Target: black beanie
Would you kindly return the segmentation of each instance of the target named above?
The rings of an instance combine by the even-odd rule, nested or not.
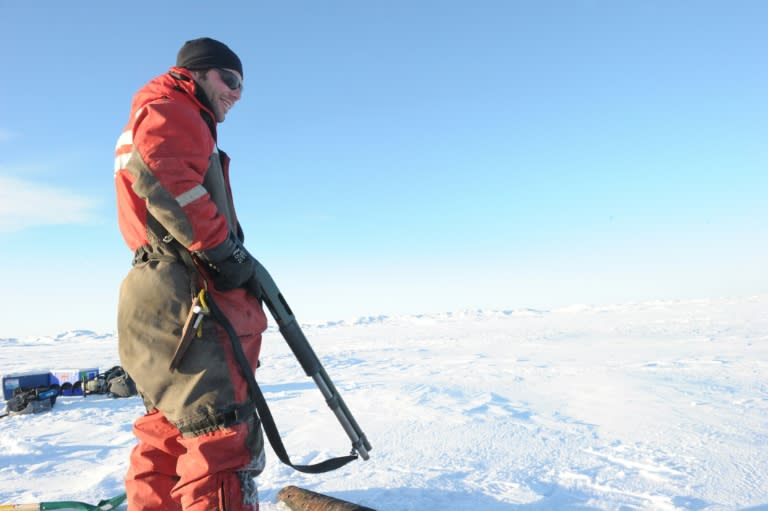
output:
[[[203,37],[186,42],[179,51],[177,57],[176,66],[186,68],[192,70],[197,70],[213,68],[225,68],[238,71],[244,78],[241,61],[237,55],[225,44],[211,38]]]

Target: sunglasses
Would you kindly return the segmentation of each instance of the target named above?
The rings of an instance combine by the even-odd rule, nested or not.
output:
[[[242,82],[238,76],[232,72],[225,69],[215,68],[220,77],[225,84],[232,90],[242,90],[243,86]]]

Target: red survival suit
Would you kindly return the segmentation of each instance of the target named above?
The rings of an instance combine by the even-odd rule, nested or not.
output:
[[[223,293],[215,289],[204,269],[190,268],[191,253],[218,246],[230,236],[244,239],[235,213],[229,181],[229,157],[217,149],[215,117],[188,70],[176,67],[146,84],[133,98],[130,118],[116,146],[115,174],[119,227],[129,248],[136,253],[134,264],[121,286],[118,316],[119,351],[122,365],[135,381],[149,411],[133,425],[138,444],[133,450],[126,485],[130,511],[171,510],[207,511],[218,510],[258,510],[258,498],[254,478],[265,466],[261,427],[249,399],[247,383],[233,353],[232,344],[218,320],[205,316],[189,349],[174,372],[168,368],[195,296],[203,288],[231,323],[253,370],[257,367],[262,333],[268,324],[259,300],[240,287]]]

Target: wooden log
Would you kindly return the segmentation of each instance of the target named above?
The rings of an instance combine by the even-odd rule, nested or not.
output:
[[[371,508],[362,506],[294,486],[287,486],[278,492],[277,498],[284,503],[293,511],[376,511]]]

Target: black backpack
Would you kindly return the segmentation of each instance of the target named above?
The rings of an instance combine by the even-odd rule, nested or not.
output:
[[[115,398],[122,398],[137,395],[137,390],[134,382],[121,366],[115,366],[110,369],[85,382],[83,391],[84,395],[93,394],[105,394]]]

